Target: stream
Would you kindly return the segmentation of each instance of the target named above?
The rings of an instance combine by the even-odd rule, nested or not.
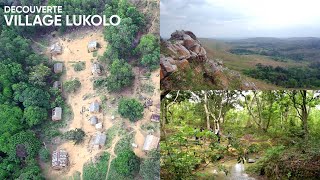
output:
[[[214,179],[221,180],[256,180],[255,178],[251,177],[246,173],[245,172],[245,168],[251,165],[252,164],[247,164],[237,163],[237,161],[235,160],[231,160],[226,162],[225,162],[221,165],[224,165],[228,171],[228,175],[221,171],[219,171],[217,164],[208,165],[201,173],[204,173],[209,175],[210,176],[214,177]]]

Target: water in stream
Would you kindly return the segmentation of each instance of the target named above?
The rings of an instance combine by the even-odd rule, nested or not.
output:
[[[215,180],[255,180],[255,178],[251,177],[247,174],[245,173],[245,169],[249,164],[245,164],[239,163],[238,164],[236,160],[232,160],[224,163],[223,164],[227,169],[229,171],[227,176],[224,172],[219,171],[217,165],[209,165],[201,172],[207,174],[212,177],[214,177]]]

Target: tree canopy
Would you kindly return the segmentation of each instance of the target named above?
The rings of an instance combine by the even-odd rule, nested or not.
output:
[[[136,100],[134,99],[126,99],[124,98],[120,100],[118,107],[118,111],[122,117],[129,118],[129,120],[134,122],[142,118],[143,116],[143,112],[144,108],[142,104]]]

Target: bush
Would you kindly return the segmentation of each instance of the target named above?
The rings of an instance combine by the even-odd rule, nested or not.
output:
[[[160,155],[159,151],[153,150],[152,152],[151,150],[147,158],[142,161],[140,165],[140,169],[139,173],[143,178],[143,179],[147,180],[156,179],[160,179]]]
[[[85,69],[85,62],[78,62],[72,65],[73,66],[75,71],[81,71]]]
[[[64,87],[65,91],[69,93],[73,93],[78,89],[81,87],[81,83],[78,79],[74,79],[74,80],[67,81],[64,83]]]
[[[136,100],[134,99],[121,99],[119,103],[118,110],[119,114],[125,118],[129,118],[130,121],[134,122],[142,118],[143,116],[143,112],[144,108],[142,104]]]
[[[96,164],[92,163],[88,163],[83,166],[83,172],[82,176],[83,180],[105,180],[106,178],[107,171],[108,167],[108,164],[110,156],[111,155],[106,152],[100,157],[99,161]]]
[[[117,155],[117,157],[114,161],[114,167],[117,172],[122,175],[128,176],[133,175],[138,171],[139,171],[139,167],[140,161],[133,151],[129,150],[121,152]]]
[[[83,140],[85,136],[85,132],[81,129],[76,128],[75,130],[71,130],[66,132],[64,135],[65,139],[71,140],[75,142],[75,144],[81,144],[79,143],[83,142]]]
[[[48,162],[50,159],[50,154],[49,150],[45,149],[47,148],[42,147],[39,152],[39,156],[41,160],[41,161],[46,162]]]

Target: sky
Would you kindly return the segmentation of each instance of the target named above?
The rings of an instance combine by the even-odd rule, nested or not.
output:
[[[176,30],[192,30],[198,37],[217,38],[232,38],[255,37],[320,37],[320,0],[161,0],[160,5],[160,28],[161,36],[165,38],[170,37],[170,34]]]

